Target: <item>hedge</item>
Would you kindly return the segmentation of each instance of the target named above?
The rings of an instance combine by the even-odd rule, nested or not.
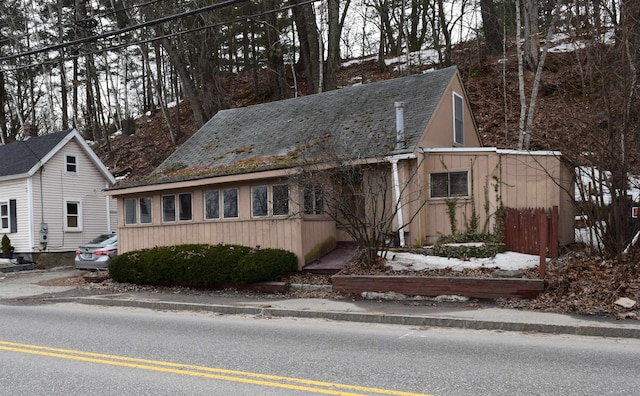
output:
[[[254,249],[239,245],[226,245],[188,244],[131,251],[117,256],[109,263],[109,272],[112,279],[117,282],[162,286],[178,286],[202,288],[208,288],[216,285],[234,283],[240,285],[273,280],[297,270],[297,258],[293,253],[280,249]]]

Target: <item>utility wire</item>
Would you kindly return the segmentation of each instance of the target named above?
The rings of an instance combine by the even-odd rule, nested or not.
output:
[[[0,62],[7,61],[44,52],[59,50],[68,46],[93,42],[106,38],[122,34],[131,31],[171,21],[193,15],[246,2],[251,0],[228,0],[223,2],[193,10],[182,13],[160,18],[135,25],[114,31],[77,40],[65,43],[58,44],[40,49],[28,51],[23,53],[0,57]]]
[[[187,30],[154,37],[148,39],[111,46],[107,48],[90,51],[64,57],[60,57],[23,66],[0,70],[0,73],[32,68],[48,64],[75,59],[89,55],[93,55],[116,50],[132,46],[137,46],[182,35],[196,32],[220,26],[252,19],[273,13],[288,10],[298,6],[316,2],[321,0],[308,0],[293,5],[285,6],[275,9],[250,15],[238,17],[232,20],[211,24]]]

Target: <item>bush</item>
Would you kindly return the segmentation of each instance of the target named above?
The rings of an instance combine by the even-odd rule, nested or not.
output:
[[[119,255],[110,262],[109,269],[111,278],[117,282],[165,286],[179,286],[205,288],[218,284],[238,283],[243,284],[274,280],[283,275],[297,270],[297,258],[293,253],[279,249],[271,249],[253,250],[249,247],[237,245],[221,245],[191,244],[166,247],[160,247],[129,252]]]
[[[282,276],[297,270],[297,257],[291,252],[279,249],[261,249],[251,251],[249,254],[240,259],[237,267],[235,268],[233,282],[240,284],[246,284],[274,280]]]
[[[480,245],[435,245],[432,249],[432,254],[436,256],[464,259],[473,258],[489,258],[494,257],[496,254],[505,252],[505,245],[501,243],[485,243]]]

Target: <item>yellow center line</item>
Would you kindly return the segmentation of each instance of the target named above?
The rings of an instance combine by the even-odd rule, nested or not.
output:
[[[265,386],[333,395],[358,396],[365,394],[376,394],[400,396],[429,396],[415,393],[326,382],[297,378],[231,370],[201,366],[135,358],[115,355],[104,354],[34,345],[0,341],[0,350],[89,362],[178,374]],[[342,390],[347,390],[361,393],[346,393]],[[323,387],[328,389],[317,388]]]

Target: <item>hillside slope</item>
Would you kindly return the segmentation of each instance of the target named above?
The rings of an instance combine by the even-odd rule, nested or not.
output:
[[[526,309],[536,309],[559,312],[637,317],[637,311],[624,310],[613,303],[622,296],[640,301],[640,267],[629,262],[617,263],[571,251],[559,260],[549,264],[546,277],[548,288],[538,299],[521,301],[500,301],[503,305]],[[515,149],[518,141],[517,128],[520,109],[516,53],[508,54],[506,63],[499,57],[482,57],[472,43],[457,47],[453,60],[460,70],[484,146]],[[578,149],[575,132],[588,129],[594,118],[593,105],[586,100],[587,96],[580,92],[581,83],[578,79],[571,53],[550,53],[547,60],[537,106],[531,149],[560,150],[571,145]],[[126,176],[131,181],[146,176],[197,130],[188,103],[182,103],[168,111],[178,134],[176,144],[171,144],[169,132],[161,111],[136,119],[137,132],[129,136],[115,136],[111,142],[112,152],[107,152],[108,145],[104,142],[93,149],[116,176]],[[339,85],[346,86],[358,81],[376,81],[403,76],[392,63],[385,72],[378,71],[374,60],[345,67],[339,74]],[[224,76],[223,85],[228,94],[233,107],[250,105],[254,96],[251,76],[246,74]],[[299,92],[304,93],[305,80],[298,78]],[[525,78],[530,83],[534,74],[527,71]],[[581,141],[587,147],[590,141]],[[429,65],[419,69],[429,69]]]

